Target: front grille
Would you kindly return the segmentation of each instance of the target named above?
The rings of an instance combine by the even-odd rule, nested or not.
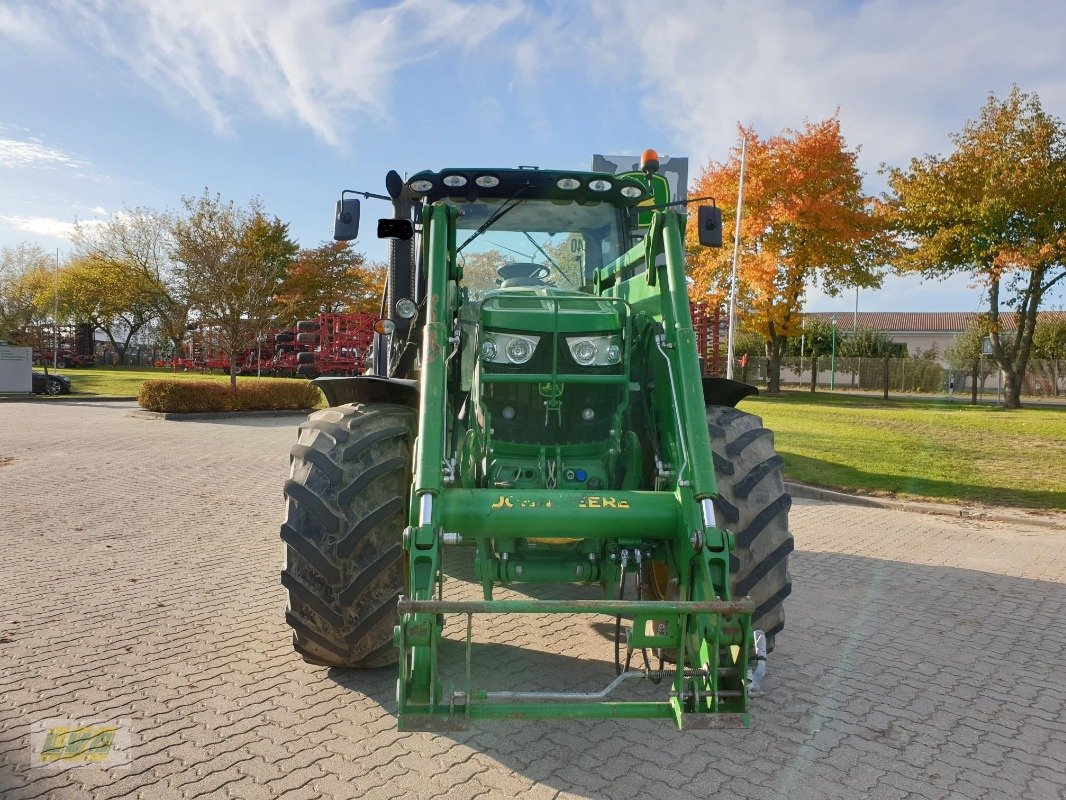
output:
[[[502,382],[487,384],[481,396],[490,414],[494,440],[530,444],[576,444],[603,441],[608,438],[612,415],[622,400],[624,388],[616,384],[562,383],[561,408],[546,414],[545,399],[538,384]],[[523,365],[501,364],[481,361],[482,372],[498,375],[550,374],[552,370],[552,335],[542,335],[530,360]],[[582,367],[573,360],[564,336],[559,335],[557,373],[564,382],[566,375],[620,375],[624,365]],[[508,406],[515,410],[514,418],[507,421],[502,412]],[[593,420],[583,420],[582,411],[592,408]],[[601,336],[603,332],[596,332],[587,336]],[[583,334],[571,333],[566,336],[577,337]]]

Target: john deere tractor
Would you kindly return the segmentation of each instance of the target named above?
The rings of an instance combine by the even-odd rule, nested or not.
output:
[[[345,191],[337,205],[335,239],[357,237],[361,195],[391,201],[394,214],[378,222],[378,235],[390,240],[389,272],[368,372],[365,376],[317,380],[330,405],[302,424],[286,484],[285,565],[282,575],[295,650],[309,663],[337,668],[379,668],[398,663],[398,724],[401,730],[458,730],[480,718],[671,718],[682,728],[747,725],[751,692],[784,621],[782,602],[790,591],[787,562],[793,546],[779,458],[760,419],[734,408],[754,387],[701,375],[701,349],[692,324],[684,261],[685,225],[696,225],[701,245],[722,245],[720,209],[672,199],[654,151],[645,151],[639,170],[620,174],[533,169],[448,169],[386,176],[387,196]],[[470,684],[471,618],[486,614],[603,614],[615,622],[616,669],[603,691],[486,691]],[[446,692],[437,660],[446,615],[466,615],[467,685]],[[443,549],[468,549],[484,600],[462,601],[446,597]],[[573,591],[522,593],[523,584],[574,584],[593,586],[595,599],[573,600]],[[661,699],[626,699],[629,681],[659,682]],[[518,591],[499,600],[499,586]]]

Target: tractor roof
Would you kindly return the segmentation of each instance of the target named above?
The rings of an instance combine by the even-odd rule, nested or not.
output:
[[[592,201],[600,200],[619,205],[631,206],[649,198],[650,193],[642,181],[634,177],[619,176],[608,173],[548,170],[523,167],[514,169],[472,168],[447,168],[438,172],[428,171],[419,172],[409,178],[407,184],[415,195],[431,202],[446,198],[471,201],[486,198],[507,198]]]

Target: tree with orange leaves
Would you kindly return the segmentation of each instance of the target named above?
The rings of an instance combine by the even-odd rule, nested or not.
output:
[[[836,116],[762,140],[752,128],[739,128],[747,143],[747,168],[742,212],[737,301],[738,317],[744,318],[746,329],[759,333],[765,341],[768,361],[768,392],[775,395],[780,389],[780,367],[788,336],[798,335],[801,324],[801,310],[807,288],[816,281],[827,294],[835,295],[845,287],[878,287],[881,282],[879,267],[889,248],[884,223],[875,208],[875,199],[864,194],[855,150],[848,150]],[[695,226],[689,225],[687,248],[695,298],[705,294],[720,302],[728,293],[732,256],[731,248],[710,249],[697,246]],[[714,196],[722,208],[725,231],[734,230],[741,152],[739,144],[724,163],[710,162],[690,189],[690,196]]]
[[[326,242],[317,247],[301,250],[289,265],[276,293],[277,319],[285,324],[326,313],[378,312],[384,281],[384,269],[366,262],[364,255],[345,242]]]
[[[989,302],[987,321],[993,356],[1005,374],[1004,407],[1020,408],[1020,391],[1031,350],[1039,306],[1050,290],[1066,276],[1066,128],[1061,121],[1043,111],[1038,96],[1025,94],[1015,86],[1004,101],[991,94],[977,119],[952,137],[956,150],[946,158],[930,155],[912,160],[908,170],[889,169],[889,184],[894,193],[888,206],[903,246],[897,268],[939,278],[957,272],[971,272],[985,289]],[[1015,308],[1016,324],[1009,333],[1001,323],[1000,304]]]

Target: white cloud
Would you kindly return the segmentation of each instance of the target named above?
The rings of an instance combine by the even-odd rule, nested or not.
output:
[[[937,0],[920,3],[886,0],[857,3],[741,3],[682,0],[657,8],[650,18],[644,0],[600,0],[594,8],[604,32],[600,52],[632,54],[634,91],[641,91],[645,111],[671,129],[697,162],[724,159],[737,138],[736,122],[752,123],[763,135],[832,115],[839,107],[843,130],[851,146],[862,145],[861,164],[870,172],[881,162],[904,163],[910,156],[947,149],[948,134],[976,115],[990,89],[1003,94],[1014,81],[1024,90],[1038,90],[1047,109],[1060,115],[1066,110],[1066,73],[1063,69],[1066,15],[1060,2],[1004,4],[990,0]],[[615,58],[615,66],[625,70],[627,58]]]
[[[0,36],[34,45],[42,45],[48,43],[51,38],[46,24],[39,14],[37,10],[29,6],[16,6],[0,6]]]
[[[220,133],[230,132],[232,115],[252,109],[279,120],[297,120],[326,142],[337,146],[345,123],[353,113],[378,118],[386,118],[392,77],[397,70],[446,50],[471,49],[523,13],[516,0],[498,0],[464,4],[455,0],[405,0],[392,7],[354,9],[342,2],[288,2],[284,0],[168,0],[126,0],[120,3],[68,1],[58,12],[66,29],[79,31],[87,43],[126,63],[141,81],[165,94],[173,105],[185,107],[190,99]]]
[[[67,153],[32,140],[5,139],[0,139],[0,168],[60,168],[81,169],[91,167],[90,163]]]
[[[7,226],[23,232],[59,240],[69,241],[77,225],[91,228],[103,224],[102,220],[69,221],[51,217],[7,216],[0,215],[0,223]]]

